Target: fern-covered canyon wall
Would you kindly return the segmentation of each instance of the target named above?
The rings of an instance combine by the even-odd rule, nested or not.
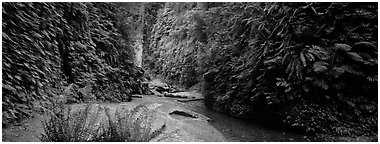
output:
[[[190,87],[200,82],[204,82],[203,91],[206,105],[212,109],[235,116],[252,120],[264,124],[279,125],[310,133],[329,133],[341,135],[377,135],[378,100],[377,93],[377,34],[377,3],[166,3],[158,12],[156,22],[153,26],[149,40],[149,47],[144,47],[144,67],[154,74],[160,75],[169,81]]]
[[[202,52],[204,45],[200,38],[205,35],[202,29],[198,29],[204,24],[201,13],[194,9],[198,5],[195,3],[166,3],[164,7],[158,12],[156,22],[153,26],[150,39],[150,44],[148,48],[143,50],[146,57],[144,64],[155,74],[159,74],[163,76],[168,80],[189,86],[193,85],[199,82],[199,77],[203,71],[193,68],[198,68],[202,66],[201,59],[203,59],[196,54]]]
[[[130,93],[142,93],[141,83],[144,70],[135,66],[135,45],[143,38],[135,36],[142,29],[140,16],[144,7],[139,3],[23,3],[3,3],[2,14],[3,18],[2,29],[2,66],[2,112],[3,126],[29,116],[35,107],[34,101],[42,101],[55,100],[62,94],[65,87],[73,88],[71,100],[75,102],[81,102],[93,99],[107,101],[128,101]]]

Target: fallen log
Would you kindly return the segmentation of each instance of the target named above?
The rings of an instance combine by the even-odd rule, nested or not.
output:
[[[195,99],[182,99],[176,100],[180,102],[184,102],[197,101],[205,99],[203,98],[197,98]]]
[[[142,96],[136,95],[131,95],[132,98],[144,98]]]
[[[180,98],[188,98],[188,96],[181,95],[168,93],[164,93],[164,96],[167,97]]]
[[[174,114],[183,116],[193,118],[198,118],[198,116],[191,114],[187,112],[175,110],[175,111],[169,113],[169,115],[173,115]]]

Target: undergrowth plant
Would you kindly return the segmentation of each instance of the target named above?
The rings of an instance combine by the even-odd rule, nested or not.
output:
[[[154,119],[154,115],[155,111],[153,110],[149,110],[145,105],[140,105],[135,108],[131,110],[125,109],[127,108],[116,109],[114,120],[112,119],[110,110],[107,108],[105,109],[108,120],[109,127],[106,135],[110,138],[109,141],[118,142],[118,141],[139,142],[149,141],[161,134],[166,128],[166,124],[164,124],[159,128],[155,130],[152,129],[152,124]]]
[[[62,103],[59,103],[56,108],[48,113],[49,118],[43,121],[43,126],[45,133],[40,136],[39,139],[44,142],[123,142],[127,141],[129,142],[136,141],[138,142],[149,141],[163,133],[167,126],[164,124],[159,128],[155,130],[152,129],[152,125],[154,118],[155,110],[150,110],[145,106],[141,105],[131,110],[123,108],[117,108],[116,112],[112,115],[109,108],[100,107],[99,105],[87,104],[84,109],[73,110],[72,106],[66,106]]]
[[[101,139],[105,139],[100,132],[102,127],[99,127],[99,123],[100,113],[102,108],[98,106],[95,109],[94,106],[90,104],[86,105],[86,106],[83,110],[79,110],[73,111],[69,105],[66,109],[62,103],[57,109],[49,114],[49,118],[43,122],[43,126],[45,133],[40,138],[41,141],[46,142],[81,142],[98,141]]]

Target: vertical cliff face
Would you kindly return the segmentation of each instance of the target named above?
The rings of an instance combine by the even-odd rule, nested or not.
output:
[[[191,86],[199,82],[201,79],[200,75],[205,71],[199,68],[207,62],[202,61],[204,55],[206,54],[205,47],[207,40],[205,32],[205,24],[202,11],[197,3],[167,3],[163,9],[161,9],[157,16],[157,21],[153,28],[149,48],[145,51],[150,55],[147,55],[145,62],[150,70],[156,74],[160,74],[172,82],[183,84],[187,86]]]

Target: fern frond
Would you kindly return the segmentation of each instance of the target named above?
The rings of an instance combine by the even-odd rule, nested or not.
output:
[[[343,68],[345,72],[347,72],[351,74],[353,74],[357,76],[364,77],[366,77],[366,74],[360,71],[355,70],[353,66],[344,65],[340,67]]]
[[[300,53],[300,59],[304,67],[308,66],[307,65],[307,62],[305,56],[301,51]]]
[[[346,44],[335,44],[334,50],[335,48],[335,50],[350,51],[352,47]]]
[[[297,65],[297,60],[295,59],[293,59],[291,65],[290,74],[289,72],[288,79],[289,79],[295,74],[293,73],[297,73],[296,69]]]

